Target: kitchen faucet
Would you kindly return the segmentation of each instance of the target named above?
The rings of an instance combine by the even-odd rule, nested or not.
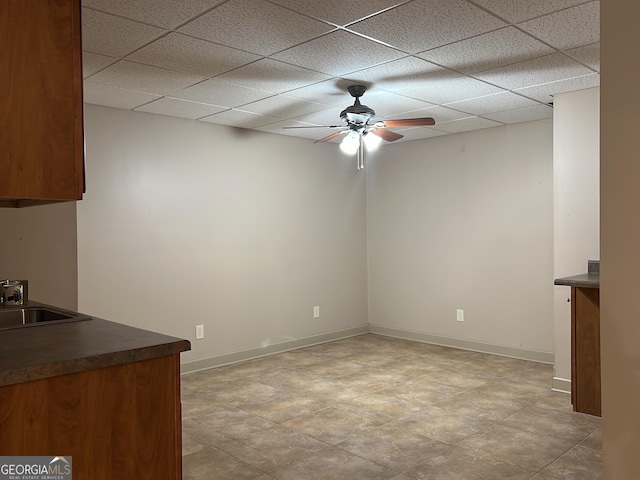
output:
[[[28,281],[8,280],[0,280],[0,305],[4,306],[13,305],[23,305],[26,300],[27,295],[26,294]]]

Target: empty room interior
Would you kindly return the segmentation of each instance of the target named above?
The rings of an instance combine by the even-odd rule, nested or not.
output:
[[[26,18],[41,26],[54,12],[69,12],[70,34],[76,41],[64,83],[8,80],[8,98],[19,97],[21,87],[45,93],[63,83],[76,93],[57,97],[75,104],[73,140],[81,151],[74,179],[81,191],[71,200],[7,188],[27,178],[22,165],[0,182],[0,280],[28,282],[22,311],[37,307],[83,314],[82,318],[3,327],[16,296],[0,304],[0,338],[4,337],[0,391],[81,373],[79,365],[109,369],[172,355],[177,373],[165,390],[175,397],[169,437],[171,479],[280,480],[317,479],[410,480],[434,479],[627,480],[635,464],[629,453],[638,445],[622,418],[639,394],[611,372],[636,379],[635,327],[631,288],[635,260],[624,257],[640,227],[628,208],[639,195],[633,190],[635,135],[614,122],[632,123],[636,93],[627,94],[637,61],[618,67],[614,41],[603,43],[602,63],[611,67],[610,85],[600,83],[601,40],[616,37],[616,24],[634,16],[617,0],[607,9],[596,0],[513,1],[477,0],[375,0],[350,2],[286,0],[93,0],[49,2],[42,17],[31,0]],[[49,353],[20,361],[17,345],[30,337],[61,339],[59,349],[72,344],[77,358],[43,365]],[[130,470],[145,479],[144,466],[167,453],[148,454],[131,446]],[[67,443],[77,472],[85,472],[90,446]],[[107,345],[113,324],[132,329],[113,340],[127,350]],[[41,103],[28,128],[48,118]],[[133,398],[143,402],[141,379],[129,389]],[[41,452],[12,447],[10,455],[49,455]],[[21,18],[17,1],[0,18]],[[57,172],[46,163],[31,183]],[[140,404],[148,412],[150,425],[165,414]],[[10,101],[6,111],[20,120],[25,114]],[[18,154],[13,150],[2,164],[13,165]],[[44,153],[60,156],[47,139]],[[627,27],[624,39],[640,35]],[[14,60],[14,72],[26,71]]]

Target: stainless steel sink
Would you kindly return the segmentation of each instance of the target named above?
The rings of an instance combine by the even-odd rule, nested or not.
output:
[[[12,328],[22,326],[64,322],[83,320],[90,318],[89,316],[74,313],[68,311],[42,307],[29,307],[27,308],[4,308],[0,309],[0,329]]]

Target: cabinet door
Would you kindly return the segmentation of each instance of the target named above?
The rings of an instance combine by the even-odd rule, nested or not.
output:
[[[599,289],[595,288],[580,288],[572,287],[572,401],[575,411],[601,416],[601,383]]]
[[[73,480],[180,480],[182,476],[179,354],[157,358],[0,387],[0,451],[1,455],[71,456],[73,461]]]
[[[65,200],[81,199],[84,190],[81,49],[80,14],[80,0],[1,0],[0,5],[0,43],[2,50],[0,57],[0,187],[0,199]]]

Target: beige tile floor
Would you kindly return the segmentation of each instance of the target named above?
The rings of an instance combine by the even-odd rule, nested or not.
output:
[[[586,480],[602,478],[600,418],[572,412],[569,395],[550,391],[552,366],[426,344],[372,334],[368,334],[182,376],[184,480],[387,480],[493,480],[516,479],[546,480],[565,479]]]

